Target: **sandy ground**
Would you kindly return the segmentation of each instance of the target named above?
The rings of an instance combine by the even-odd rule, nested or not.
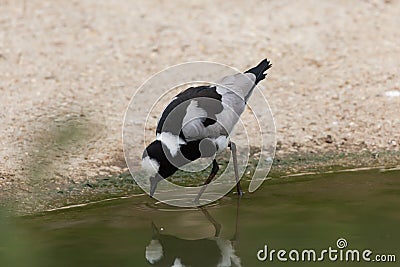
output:
[[[0,101],[1,108],[0,187],[4,195],[32,191],[36,183],[46,183],[47,187],[55,190],[64,184],[77,182],[126,170],[123,158],[121,131],[124,113],[135,90],[151,75],[171,65],[194,60],[215,61],[244,70],[268,56],[274,64],[267,79],[262,83],[273,112],[277,129],[278,157],[286,153],[332,151],[357,152],[361,150],[376,151],[400,151],[400,96],[396,96],[400,90],[399,69],[400,60],[399,1],[152,1],[89,1],[0,0]]]

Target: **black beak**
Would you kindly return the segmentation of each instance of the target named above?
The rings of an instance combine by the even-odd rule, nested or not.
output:
[[[153,196],[157,187],[159,181],[163,179],[161,177],[158,173],[154,176],[150,177],[150,197],[154,197]]]

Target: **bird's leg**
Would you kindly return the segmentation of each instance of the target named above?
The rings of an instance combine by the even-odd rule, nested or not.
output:
[[[240,202],[240,198],[237,198],[237,202],[236,217],[235,232],[233,238],[231,240],[232,242],[236,242],[238,241],[239,233],[239,216]]]
[[[228,146],[231,150],[232,154],[234,169],[235,176],[236,182],[236,186],[238,195],[241,196],[243,195],[243,192],[241,188],[239,177],[237,159],[236,145],[234,142],[230,141],[228,145]]]
[[[206,209],[207,208],[201,207],[200,208],[201,210],[208,220],[213,224],[215,231],[215,237],[219,237],[221,228],[221,224],[216,221],[209,213]]]
[[[194,203],[198,203],[201,196],[204,192],[207,186],[212,180],[215,176],[219,170],[219,168],[218,164],[215,159],[214,159],[212,163],[213,164],[211,172],[209,176],[205,182],[204,185],[200,190],[200,191],[194,201],[196,202]]]

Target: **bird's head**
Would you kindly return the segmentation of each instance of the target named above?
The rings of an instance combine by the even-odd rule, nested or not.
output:
[[[161,141],[157,140],[149,145],[144,151],[142,157],[142,169],[146,171],[150,176],[150,196],[154,196],[153,195],[157,186],[158,182],[172,175],[177,169],[170,161],[171,156],[167,157],[166,153],[169,153],[167,148],[163,145]]]
[[[147,146],[142,155],[142,168],[150,174],[154,174],[153,175],[159,171],[160,165],[161,162],[164,154],[161,142],[159,141],[155,141],[151,143],[151,144]]]
[[[213,157],[221,145],[222,150],[225,147],[219,137],[216,142],[208,138],[204,138],[206,139],[189,142],[182,145],[177,145],[177,151],[175,151],[175,145],[167,142],[165,143],[159,140],[152,142],[144,151],[142,157],[142,167],[150,176],[150,196],[153,196],[157,186],[158,182],[170,176],[176,172],[178,168],[202,157]]]
[[[153,141],[144,151],[142,157],[142,168],[149,176],[150,174],[150,195],[153,196],[153,195],[158,183],[162,178],[159,173],[162,162],[165,155],[160,141]]]

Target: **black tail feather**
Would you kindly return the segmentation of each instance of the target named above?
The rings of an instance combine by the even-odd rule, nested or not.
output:
[[[256,84],[257,84],[266,77],[267,73],[266,72],[272,65],[268,59],[265,59],[262,61],[256,66],[244,72],[247,73],[253,73],[256,77],[255,85]]]

